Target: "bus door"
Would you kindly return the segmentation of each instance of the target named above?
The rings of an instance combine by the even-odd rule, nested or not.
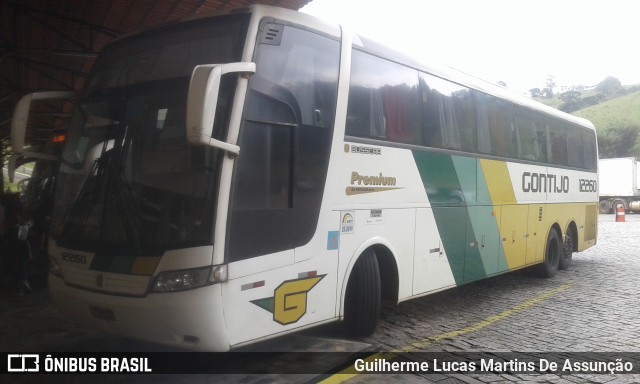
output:
[[[317,231],[330,153],[336,104],[340,45],[339,41],[296,27],[267,20],[262,22],[255,53],[256,73],[251,77],[239,138],[240,153],[235,162],[225,252],[229,268],[229,280],[224,295],[226,320],[231,345],[282,332],[335,316],[335,305],[325,303],[326,298],[335,298],[335,284],[324,278],[330,271],[335,273],[337,260],[329,261],[326,244],[325,230],[323,246],[319,246]]]

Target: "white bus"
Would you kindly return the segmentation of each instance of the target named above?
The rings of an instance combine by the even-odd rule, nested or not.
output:
[[[60,157],[63,149],[65,137],[65,130],[64,123],[68,116],[62,113],[57,114],[58,121],[43,129],[42,123],[35,119],[38,115],[38,108],[33,108],[34,105],[47,103],[50,107],[60,103],[59,108],[63,109],[63,103],[74,97],[75,92],[59,91],[41,91],[27,94],[21,98],[14,109],[11,121],[10,147],[12,153],[7,162],[7,172],[10,183],[16,182],[27,217],[31,220],[33,225],[30,231],[29,240],[35,259],[36,269],[47,272],[48,261],[46,255],[46,242],[54,196],[56,176],[60,165]],[[21,180],[15,180],[16,171],[19,167],[33,162],[31,174],[21,174]]]
[[[355,335],[370,335],[375,329],[382,298],[399,302],[529,266],[548,277],[570,264],[572,254],[597,243],[597,155],[595,129],[590,123],[464,75],[424,65],[308,15],[272,7],[254,6],[248,10],[187,21],[118,40],[102,51],[70,122],[57,191],[49,249],[52,264],[49,283],[53,300],[62,313],[82,324],[131,337],[198,350],[224,351],[278,335],[341,319]]]

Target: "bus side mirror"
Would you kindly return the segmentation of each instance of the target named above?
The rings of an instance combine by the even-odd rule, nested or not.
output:
[[[212,138],[212,134],[222,76],[231,73],[236,73],[243,76],[239,76],[239,81],[233,106],[231,121],[239,122],[239,117],[234,118],[233,114],[241,113],[241,108],[237,108],[238,103],[246,92],[248,77],[254,74],[256,70],[256,64],[251,62],[237,62],[239,63],[199,65],[194,68],[190,83],[187,101],[187,120],[186,131],[187,141],[192,144],[205,145],[216,147],[237,155],[240,149],[237,145],[229,143]]]
[[[24,95],[19,101],[14,109],[11,124],[11,146],[14,153],[19,154],[23,154],[24,150],[26,130],[31,105],[34,101],[62,99],[70,99],[75,97],[75,92],[69,91],[44,91],[42,92],[35,92]]]

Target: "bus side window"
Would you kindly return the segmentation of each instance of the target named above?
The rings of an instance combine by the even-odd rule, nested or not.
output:
[[[461,88],[453,96],[456,116],[460,133],[461,147],[463,151],[475,153],[478,149],[478,140],[477,117],[474,97],[470,90],[465,88]]]
[[[547,158],[546,143],[546,137],[543,123],[540,119],[536,119],[535,114],[531,113],[523,108],[517,108],[515,111],[518,136],[518,157],[523,160],[546,162]]]
[[[595,171],[597,168],[597,153],[595,133],[594,131],[586,131],[586,129],[583,133],[583,142],[584,160],[584,164],[586,169]]]
[[[478,126],[475,97],[470,89],[460,85],[422,72],[420,76],[422,99],[422,129],[424,141],[421,145],[437,148],[443,148],[466,151],[474,153],[478,151]]]
[[[584,150],[582,143],[583,139],[582,134],[582,129],[576,126],[572,125],[567,125],[566,128],[567,161],[569,166],[574,167],[583,168],[585,167],[583,150]]]
[[[433,93],[424,74],[420,74],[420,82],[421,122],[422,141],[418,144],[438,148],[442,147],[442,134],[440,120],[437,111],[437,106],[435,102],[437,96]]]
[[[300,120],[301,125],[330,128],[333,126],[335,113],[337,60],[339,60],[339,42],[311,32],[289,26],[273,23],[264,23],[261,29],[273,31],[277,31],[277,37],[272,40],[261,39],[261,43],[257,47],[255,60],[258,66],[255,77],[265,79],[288,90],[292,95],[300,110]]]
[[[490,154],[499,157],[516,158],[518,154],[518,133],[516,129],[516,124],[511,105],[500,100],[492,96],[485,94],[477,93],[476,96],[478,111],[478,125],[480,146],[479,147],[481,152]],[[486,140],[488,135],[489,140]]]
[[[567,165],[567,156],[566,137],[565,126],[558,122],[551,120],[547,120],[547,132],[549,151],[549,162],[556,165]]]
[[[417,71],[365,53],[354,49],[352,59],[351,80],[347,113],[346,135],[358,137],[387,140],[404,143],[420,143],[420,132],[418,128],[418,78]]]
[[[293,26],[267,22],[263,22],[254,60],[257,68],[251,79],[244,114],[245,119],[239,137],[240,154],[236,160],[227,246],[227,257],[230,262],[292,249],[308,242],[315,232],[326,178],[336,104],[340,46],[338,41]]]

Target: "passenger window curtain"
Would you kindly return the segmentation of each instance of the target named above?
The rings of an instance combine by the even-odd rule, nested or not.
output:
[[[450,97],[446,97],[439,93],[435,92],[434,102],[436,102],[441,132],[443,146],[447,148],[456,149],[460,149],[461,145],[459,129],[454,107],[453,101]]]
[[[477,117],[478,139],[478,146],[479,152],[484,153],[491,153],[492,150],[491,145],[490,129],[486,105],[483,103],[477,103]]]

